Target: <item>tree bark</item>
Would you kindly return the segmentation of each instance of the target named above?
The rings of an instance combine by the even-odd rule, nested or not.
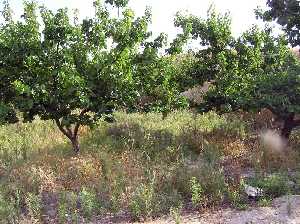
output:
[[[75,125],[74,131],[73,131],[69,128],[64,128],[59,120],[55,120],[56,123],[61,132],[71,141],[73,150],[77,155],[80,150],[80,147],[78,137],[78,133],[80,125],[79,123]]]
[[[300,125],[300,120],[295,120],[294,117],[295,119],[295,114],[290,114],[288,117],[283,120],[284,122],[283,127],[281,131],[281,136],[286,139],[288,140],[291,134],[293,129],[298,126]]]
[[[74,136],[70,139],[72,143],[72,147],[74,152],[77,154],[79,153],[80,149],[79,140],[78,139],[78,135]]]
[[[61,132],[71,141],[73,150],[76,154],[78,154],[80,150],[79,138],[78,135],[81,124],[82,125],[78,120],[78,122],[74,124],[74,127],[72,131],[72,127],[68,126],[63,126],[59,118],[57,119],[55,119],[56,124]],[[81,119],[89,110],[89,108],[87,108],[82,110],[79,116]]]
[[[162,112],[162,120],[165,120],[167,117],[168,116],[168,112]]]

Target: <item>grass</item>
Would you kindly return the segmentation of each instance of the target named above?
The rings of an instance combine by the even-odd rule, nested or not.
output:
[[[212,206],[228,205],[241,209],[247,208],[248,199],[243,193],[241,172],[246,168],[255,169],[257,174],[251,183],[264,189],[267,194],[265,199],[258,201],[262,205],[267,204],[271,198],[282,195],[287,191],[292,192],[286,184],[289,177],[285,171],[292,169],[297,174],[299,158],[297,150],[300,139],[297,134],[292,137],[292,145],[287,153],[274,155],[262,150],[253,123],[256,119],[235,114],[224,116],[219,116],[213,112],[195,115],[187,111],[176,111],[164,119],[161,114],[127,114],[120,112],[115,114],[116,123],[100,121],[91,128],[84,128],[80,130],[82,150],[78,156],[74,155],[68,142],[52,122],[45,122],[37,119],[33,123],[0,126],[0,223],[11,223],[23,220],[33,223],[45,222],[45,218],[60,220],[61,223],[82,220],[91,221],[109,213],[130,212],[132,219],[138,220],[171,213],[177,221],[179,210],[187,208],[199,209]],[[295,175],[295,183],[298,184],[299,175]]]

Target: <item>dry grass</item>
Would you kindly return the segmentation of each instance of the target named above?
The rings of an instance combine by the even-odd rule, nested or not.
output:
[[[253,123],[254,116],[237,114],[225,116],[220,116],[212,112],[204,115],[196,115],[183,111],[178,111],[170,115],[164,120],[160,114],[135,114],[127,115],[121,112],[115,115],[117,121],[111,125],[101,120],[93,129],[81,128],[81,136],[82,150],[79,156],[74,156],[67,141],[51,122],[36,121],[32,124],[4,126],[0,128],[0,174],[1,194],[9,205],[0,208],[0,217],[5,217],[10,207],[19,216],[27,214],[28,209],[24,203],[27,194],[41,195],[45,192],[55,195],[64,192],[73,192],[79,203],[76,209],[81,215],[123,211],[130,211],[136,218],[162,213],[168,213],[170,209],[180,205],[189,205],[192,196],[190,182],[191,178],[198,180],[203,190],[200,206],[218,205],[233,200],[236,205],[240,200],[227,195],[239,195],[241,175],[245,169],[253,168],[265,173],[276,170],[298,170],[299,154],[295,149],[299,146],[299,138],[297,134],[292,137],[291,145],[283,151],[266,150],[261,144],[257,127]],[[61,213],[73,211],[66,202],[54,197],[60,205],[55,211],[56,216]],[[89,205],[90,209],[87,213],[81,205]],[[92,193],[86,193],[84,198],[80,197],[82,191]],[[15,193],[20,191],[20,195]]]

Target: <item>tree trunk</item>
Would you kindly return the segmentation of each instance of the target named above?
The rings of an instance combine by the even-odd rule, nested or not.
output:
[[[295,127],[294,114],[289,115],[286,119],[285,117],[283,127],[281,131],[281,136],[287,140],[288,140],[291,134],[294,127]]]
[[[78,135],[74,136],[70,139],[72,144],[73,151],[77,154],[78,154],[80,150],[79,139],[78,141],[78,136],[76,136]]]
[[[78,133],[80,125],[79,123],[76,124],[74,129],[72,132],[71,128],[65,127],[63,127],[63,126],[59,120],[60,119],[56,119],[55,121],[60,131],[71,141],[73,150],[76,154],[80,151],[80,149],[78,137]]]
[[[168,113],[164,112],[162,114],[162,120],[165,120],[167,117]]]

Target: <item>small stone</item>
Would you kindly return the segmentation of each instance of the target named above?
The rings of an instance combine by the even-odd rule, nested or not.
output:
[[[292,181],[288,181],[287,184],[290,188],[295,188],[296,187],[296,183]]]
[[[259,188],[250,186],[251,185],[246,185],[245,183],[244,187],[245,185],[245,193],[250,197],[259,197],[263,195],[263,190]]]

